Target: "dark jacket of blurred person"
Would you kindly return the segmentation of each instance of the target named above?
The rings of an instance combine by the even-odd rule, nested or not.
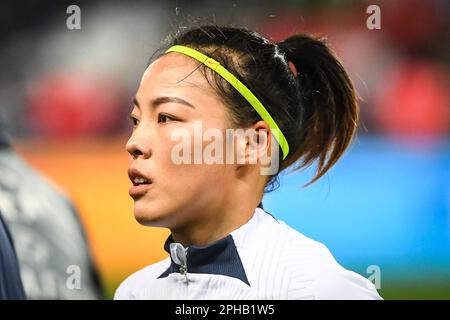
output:
[[[19,267],[10,234],[0,212],[0,300],[12,300],[25,299],[25,296],[21,280]]]
[[[28,299],[101,299],[103,293],[99,278],[89,250],[87,239],[74,206],[68,198],[59,190],[25,163],[14,151],[11,146],[10,140],[0,122],[0,208],[11,232],[19,262],[23,285]]]

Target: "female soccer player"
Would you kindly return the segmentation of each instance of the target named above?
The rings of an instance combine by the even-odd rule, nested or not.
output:
[[[129,194],[134,200],[134,216],[143,225],[169,228],[171,233],[163,246],[170,256],[129,276],[116,291],[114,299],[380,299],[377,291],[369,280],[340,266],[324,245],[308,238],[266,212],[260,203],[264,193],[276,184],[278,173],[293,165],[296,170],[318,161],[317,171],[310,183],[316,181],[332,167],[350,144],[357,128],[358,108],[352,83],[340,62],[325,43],[308,35],[294,35],[279,43],[272,43],[257,33],[243,28],[204,26],[187,30],[174,36],[165,51],[152,62],[144,73],[135,100],[131,116],[134,127],[126,148],[130,156],[129,176],[133,184]],[[246,135],[232,135],[240,130]]]

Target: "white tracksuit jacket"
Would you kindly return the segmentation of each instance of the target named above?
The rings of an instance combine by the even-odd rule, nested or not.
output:
[[[115,294],[115,299],[381,299],[374,286],[369,280],[340,266],[333,257],[326,246],[307,237],[272,216],[261,208],[257,207],[252,217],[248,222],[232,232],[226,237],[206,246],[191,246],[185,249],[181,244],[174,242],[170,235],[163,246],[170,255],[165,259],[140,270],[130,276],[120,285]]]

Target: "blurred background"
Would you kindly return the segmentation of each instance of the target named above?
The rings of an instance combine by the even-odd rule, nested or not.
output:
[[[142,227],[134,219],[131,199],[128,195],[127,158],[125,143],[131,131],[128,116],[132,109],[131,102],[149,58],[168,35],[195,22],[224,23],[253,28],[274,41],[279,41],[296,32],[308,32],[327,37],[350,74],[361,97],[361,124],[358,137],[346,155],[325,177],[306,189],[300,188],[312,175],[312,171],[281,175],[281,188],[263,198],[264,208],[306,235],[326,244],[341,264],[367,277],[378,267],[380,272],[380,294],[386,299],[450,299],[450,113],[449,78],[450,46],[449,25],[450,3],[444,0],[348,1],[321,0],[259,1],[51,1],[5,1],[0,12],[0,115],[13,139],[15,150],[32,166],[66,192],[79,212],[104,288],[104,298],[111,298],[118,284],[132,272],[167,257],[162,244],[169,233],[167,229]],[[81,30],[68,30],[66,8],[73,3],[81,8]],[[366,25],[368,5],[377,4],[381,10],[381,30],[369,30]],[[45,278],[35,280],[45,287]]]

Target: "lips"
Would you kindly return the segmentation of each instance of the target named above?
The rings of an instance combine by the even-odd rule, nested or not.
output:
[[[142,172],[135,168],[129,168],[128,173],[128,175],[133,185],[129,190],[129,192],[130,196],[134,198],[134,197],[141,196],[144,194],[152,187],[153,183],[153,179],[148,176],[143,174]]]

